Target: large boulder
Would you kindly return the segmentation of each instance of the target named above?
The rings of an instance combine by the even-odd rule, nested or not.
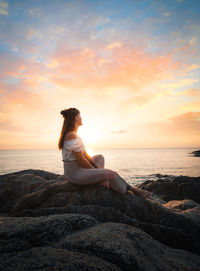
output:
[[[20,174],[12,174],[4,176],[5,177],[1,176],[0,181],[0,212],[8,212],[9,210],[13,205],[16,201],[26,194],[30,193],[34,191],[42,184],[46,182],[46,180],[45,179],[38,176],[36,176],[31,173]]]
[[[39,172],[40,176],[31,170],[24,172],[1,176],[0,180],[1,194],[4,198],[3,204],[7,207],[1,206],[1,210],[7,211],[0,218],[0,262],[7,266],[2,270],[131,270],[199,270],[200,264],[200,206],[197,201],[188,198],[180,200],[172,188],[173,199],[168,201],[164,200],[160,202],[127,194],[123,195],[97,184],[84,186],[72,184],[59,175],[51,179],[45,179],[42,175],[51,176],[51,174]],[[166,188],[174,179],[168,176],[155,182],[159,188],[154,190],[158,196],[158,191],[163,191],[162,185]],[[151,190],[152,181],[148,181],[143,184],[143,189]],[[184,184],[180,177],[173,183],[173,187]],[[19,257],[21,263],[16,266]],[[9,190],[10,196],[5,200]],[[7,177],[8,183],[3,179]],[[76,265],[73,265],[73,258]],[[184,180],[188,182],[186,176]],[[199,181],[194,178],[194,182]]]
[[[41,177],[47,180],[55,179],[56,178],[61,177],[61,175],[59,174],[52,173],[47,171],[34,169],[26,169],[28,170],[23,170],[15,172],[2,175],[0,175],[0,181],[6,177],[10,177],[9,176],[14,174],[15,175],[21,175],[29,173],[27,174],[33,174],[33,175]]]
[[[90,216],[78,214],[55,214],[57,215],[42,216],[33,218],[31,217],[6,217],[2,223],[0,229],[0,260],[2,270],[13,270],[17,271],[34,270],[78,270],[128,270],[149,271],[160,270],[164,271],[177,270],[198,270],[200,263],[200,257],[190,252],[180,249],[176,249],[168,247],[157,241],[148,234],[138,228],[121,223],[114,223],[112,222],[102,223]]]
[[[31,170],[24,170],[17,172],[12,173],[3,175],[0,175],[0,213],[9,212],[10,209],[16,202],[19,199],[24,195],[41,189],[46,186],[55,181],[57,181],[57,178],[61,177],[61,175],[56,174],[40,170],[35,170],[29,169]]]

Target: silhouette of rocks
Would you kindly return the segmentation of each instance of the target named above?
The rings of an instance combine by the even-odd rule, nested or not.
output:
[[[200,150],[196,150],[198,151],[194,151],[191,153],[189,153],[194,155],[192,156],[199,157],[200,157]]]

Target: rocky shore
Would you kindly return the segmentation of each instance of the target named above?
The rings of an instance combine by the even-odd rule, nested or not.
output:
[[[136,186],[143,189],[151,191],[160,198],[156,201],[142,198],[130,194],[122,195],[99,185],[81,186],[73,185],[59,175],[41,170],[34,170],[30,169],[0,176],[0,271],[13,270],[17,271],[34,270],[71,270],[75,271],[88,270],[108,270],[165,271],[178,270],[183,271],[200,271],[200,177],[170,176],[158,174],[158,178],[155,182],[150,180]]]
[[[191,154],[196,157],[200,157],[200,150],[196,150],[198,151],[193,151]]]

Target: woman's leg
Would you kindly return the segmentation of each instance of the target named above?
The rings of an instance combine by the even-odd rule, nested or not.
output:
[[[103,155],[99,154],[95,155],[91,157],[92,159],[99,168],[104,168],[105,166],[105,159]],[[109,190],[110,188],[110,180],[106,181],[100,184],[101,185],[108,188]]]
[[[95,155],[90,158],[96,163],[99,168],[104,168],[105,166],[105,159],[103,155],[99,154]]]
[[[147,197],[147,198],[152,195],[152,193],[148,191],[141,189],[135,187],[128,184],[127,185],[127,189],[133,193],[135,195],[141,196],[143,197]],[[105,164],[105,160],[103,155],[99,154],[95,155],[91,157],[94,162],[101,168],[104,168]],[[110,188],[110,181],[108,181],[104,183],[101,183],[101,185],[105,186],[109,188]],[[117,175],[119,176],[118,178],[121,176]],[[124,182],[124,179],[123,180]]]
[[[128,184],[127,189],[131,191],[136,195],[147,198],[149,198],[152,194],[151,192],[141,189],[135,187]]]
[[[89,169],[83,168],[77,168],[71,175],[71,179],[69,180],[75,184],[83,185],[99,183],[99,184],[102,183],[109,181],[113,177],[114,173],[112,170],[103,168],[93,168]]]
[[[126,193],[126,183],[124,183],[124,180],[120,178],[116,172],[112,170],[104,168],[105,162],[103,155],[98,154],[100,155],[95,155],[91,157],[95,163],[100,167],[98,168],[93,168],[89,169],[83,168],[76,168],[70,175],[70,179],[69,179],[72,183],[80,185],[95,184],[99,183],[99,184],[108,187],[106,188],[111,188],[116,191],[123,193]]]
[[[73,175],[72,176],[71,182],[75,184],[83,185],[99,183],[99,184],[107,187],[113,189],[113,190],[123,194],[127,193],[127,188],[129,188],[133,194],[135,194],[142,197],[146,197],[147,195],[145,190],[140,189],[133,187],[126,183],[126,181],[116,172],[112,170],[104,168],[105,162],[103,155],[93,155],[95,156],[91,157],[95,163],[99,166],[99,168],[95,168],[89,169],[81,168],[77,169]]]

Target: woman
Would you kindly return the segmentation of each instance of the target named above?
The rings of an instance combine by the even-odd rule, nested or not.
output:
[[[141,197],[149,198],[152,194],[151,192],[136,188],[126,183],[126,181],[115,171],[108,169],[104,168],[105,161],[103,155],[99,154],[91,157],[86,153],[85,146],[81,139],[77,134],[78,127],[82,125],[82,121],[79,109],[74,108],[70,108],[64,110],[60,112],[64,118],[62,129],[60,135],[58,146],[59,150],[62,150],[62,155],[64,166],[64,177],[74,184],[83,185],[98,183],[120,193],[124,194],[128,192],[137,195]]]

